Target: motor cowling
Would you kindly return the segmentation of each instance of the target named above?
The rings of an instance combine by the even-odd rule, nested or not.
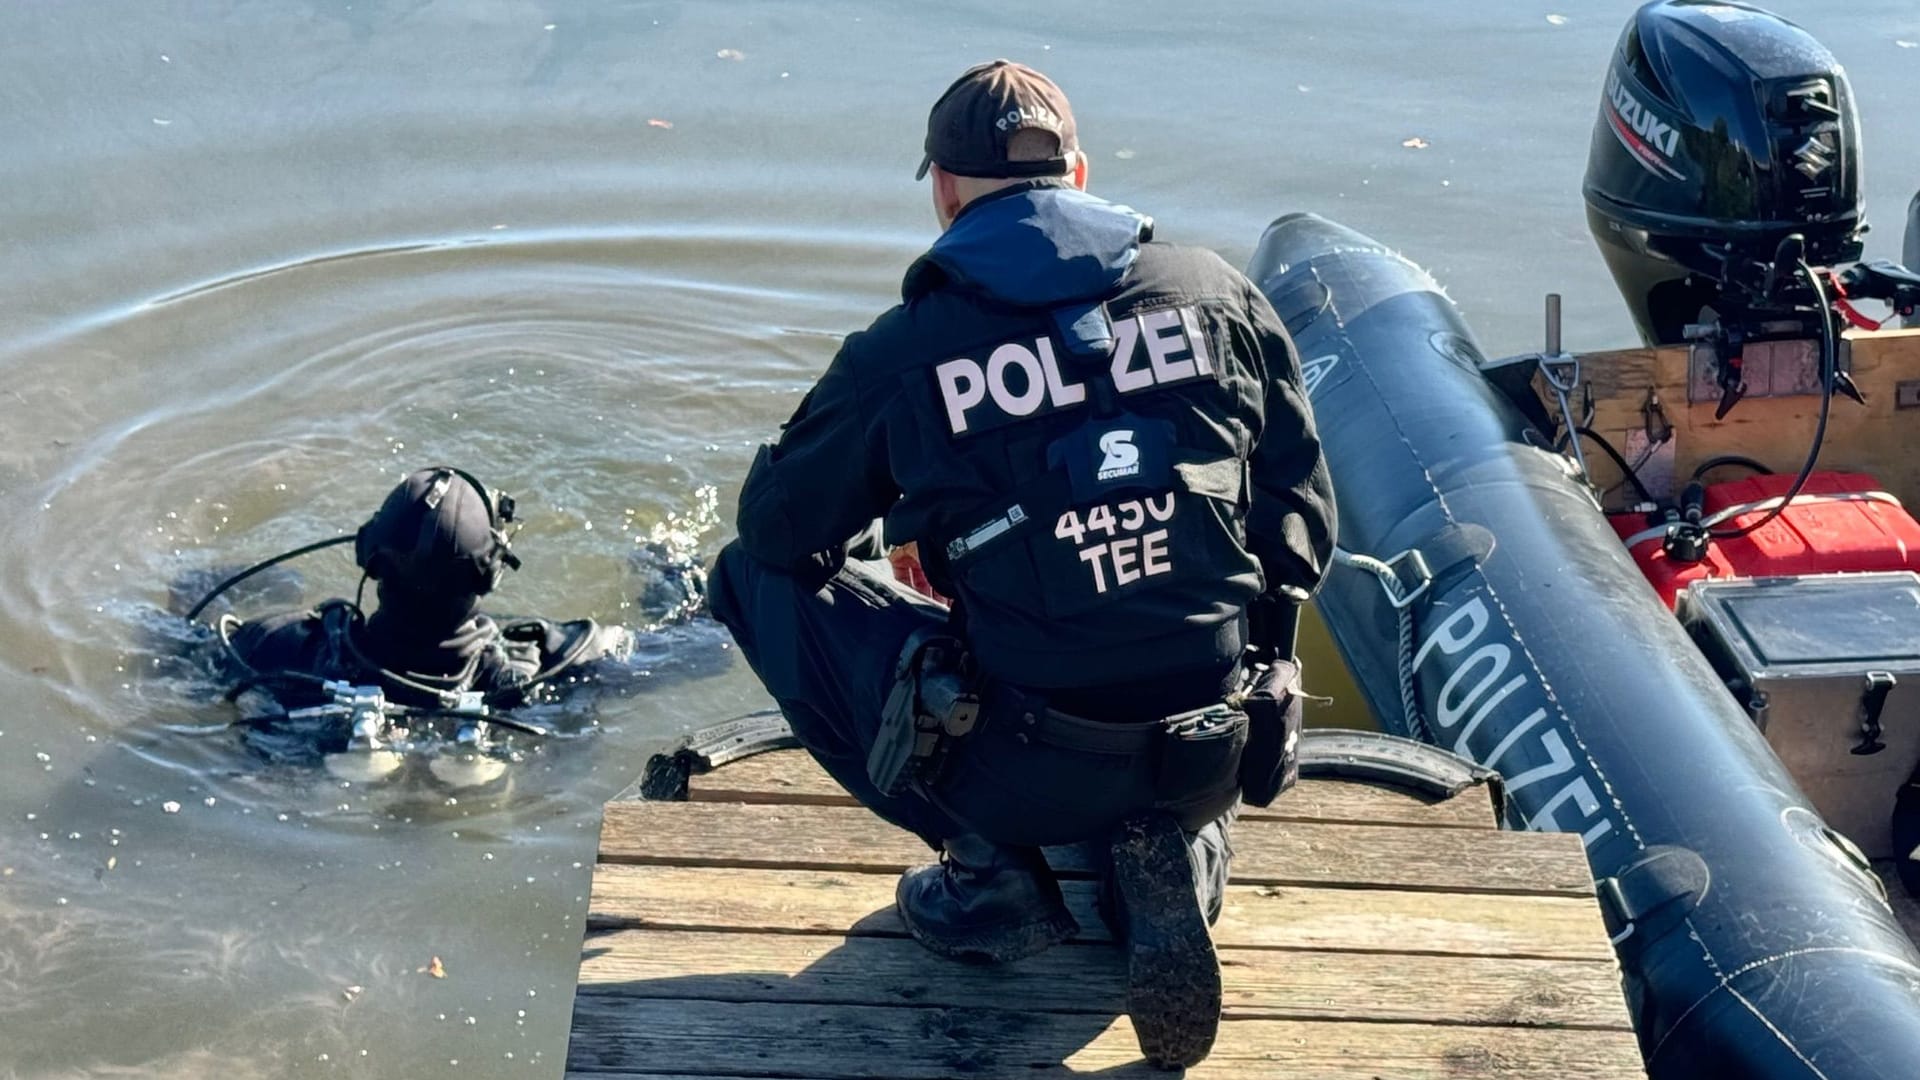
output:
[[[1920,272],[1920,192],[1917,192],[1909,208],[1909,216],[1903,251],[1903,262],[1906,267]],[[1920,311],[1904,320],[1907,328],[1920,328]]]
[[[1707,307],[1720,316],[1765,318],[1770,308],[1794,306],[1776,293],[1775,254],[1789,234],[1803,235],[1808,263],[1830,266],[1858,259],[1864,223],[1858,114],[1846,75],[1831,53],[1801,28],[1761,9],[1739,3],[1698,0],[1656,0],[1640,8],[1623,31],[1610,65],[1590,149],[1584,188],[1590,229],[1647,345],[1674,344]]]

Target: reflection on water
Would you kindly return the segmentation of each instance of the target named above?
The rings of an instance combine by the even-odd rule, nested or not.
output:
[[[1557,13],[1543,0],[1450,7],[1377,0],[1167,9],[1142,2],[1042,11],[986,0],[946,6],[643,0],[321,0],[292,4],[104,2],[14,5],[1,45],[0,220],[0,692],[0,1076],[559,1076],[600,804],[669,736],[767,703],[711,622],[667,619],[656,550],[713,554],[753,448],[783,420],[842,336],[882,310],[933,228],[924,190],[911,182],[926,104],[966,62],[1003,53],[1047,66],[1075,97],[1098,189],[1154,214],[1164,235],[1244,258],[1266,220],[1296,208],[1338,215],[1434,264],[1494,354],[1534,347],[1540,289],[1566,291],[1570,343],[1618,344],[1628,327],[1578,219],[1578,181],[1606,55],[1632,0]],[[457,791],[415,772],[384,785],[358,785],[249,751],[199,662],[206,636],[167,614],[188,581],[354,528],[405,471],[438,460],[458,464],[519,498],[525,568],[488,599],[490,611],[664,626],[646,636],[630,675],[567,706],[576,737],[534,744],[500,787]],[[1908,0],[1861,0],[1842,19],[1804,0],[1786,4],[1847,59],[1866,116],[1875,253],[1891,255],[1920,150],[1903,132],[1920,26]],[[351,593],[356,571],[340,550],[311,556],[243,612]],[[1309,688],[1355,704],[1323,646],[1309,645]]]

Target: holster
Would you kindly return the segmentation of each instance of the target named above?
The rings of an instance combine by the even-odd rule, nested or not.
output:
[[[957,740],[970,733],[978,721],[980,707],[961,641],[930,627],[915,631],[905,642],[895,666],[893,684],[882,709],[880,726],[866,765],[870,781],[885,795],[896,797],[915,783],[931,783]]]
[[[1298,665],[1293,660],[1274,660],[1252,666],[1247,687],[1235,700],[1248,719],[1248,734],[1238,773],[1243,802],[1256,807],[1265,807],[1297,782],[1299,770],[1298,749],[1302,726],[1302,702],[1297,691]]]

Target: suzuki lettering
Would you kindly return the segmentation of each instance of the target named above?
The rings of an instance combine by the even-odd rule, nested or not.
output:
[[[1663,179],[1683,179],[1683,174],[1670,163],[1678,148],[1679,132],[1670,124],[1660,119],[1632,94],[1616,71],[1609,75],[1605,107],[1609,126],[1619,141],[1642,166]]]

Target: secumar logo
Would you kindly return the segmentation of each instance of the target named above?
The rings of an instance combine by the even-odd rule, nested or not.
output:
[[[1103,434],[1097,442],[1103,457],[1097,468],[1096,479],[1103,482],[1139,475],[1141,470],[1139,449],[1134,443],[1134,431],[1130,429],[1117,429]]]
[[[1603,110],[1610,129],[1635,160],[1650,172],[1663,179],[1680,180],[1685,175],[1671,163],[1678,149],[1679,132],[1670,124],[1662,120],[1636,98],[1616,72],[1610,72]]]

